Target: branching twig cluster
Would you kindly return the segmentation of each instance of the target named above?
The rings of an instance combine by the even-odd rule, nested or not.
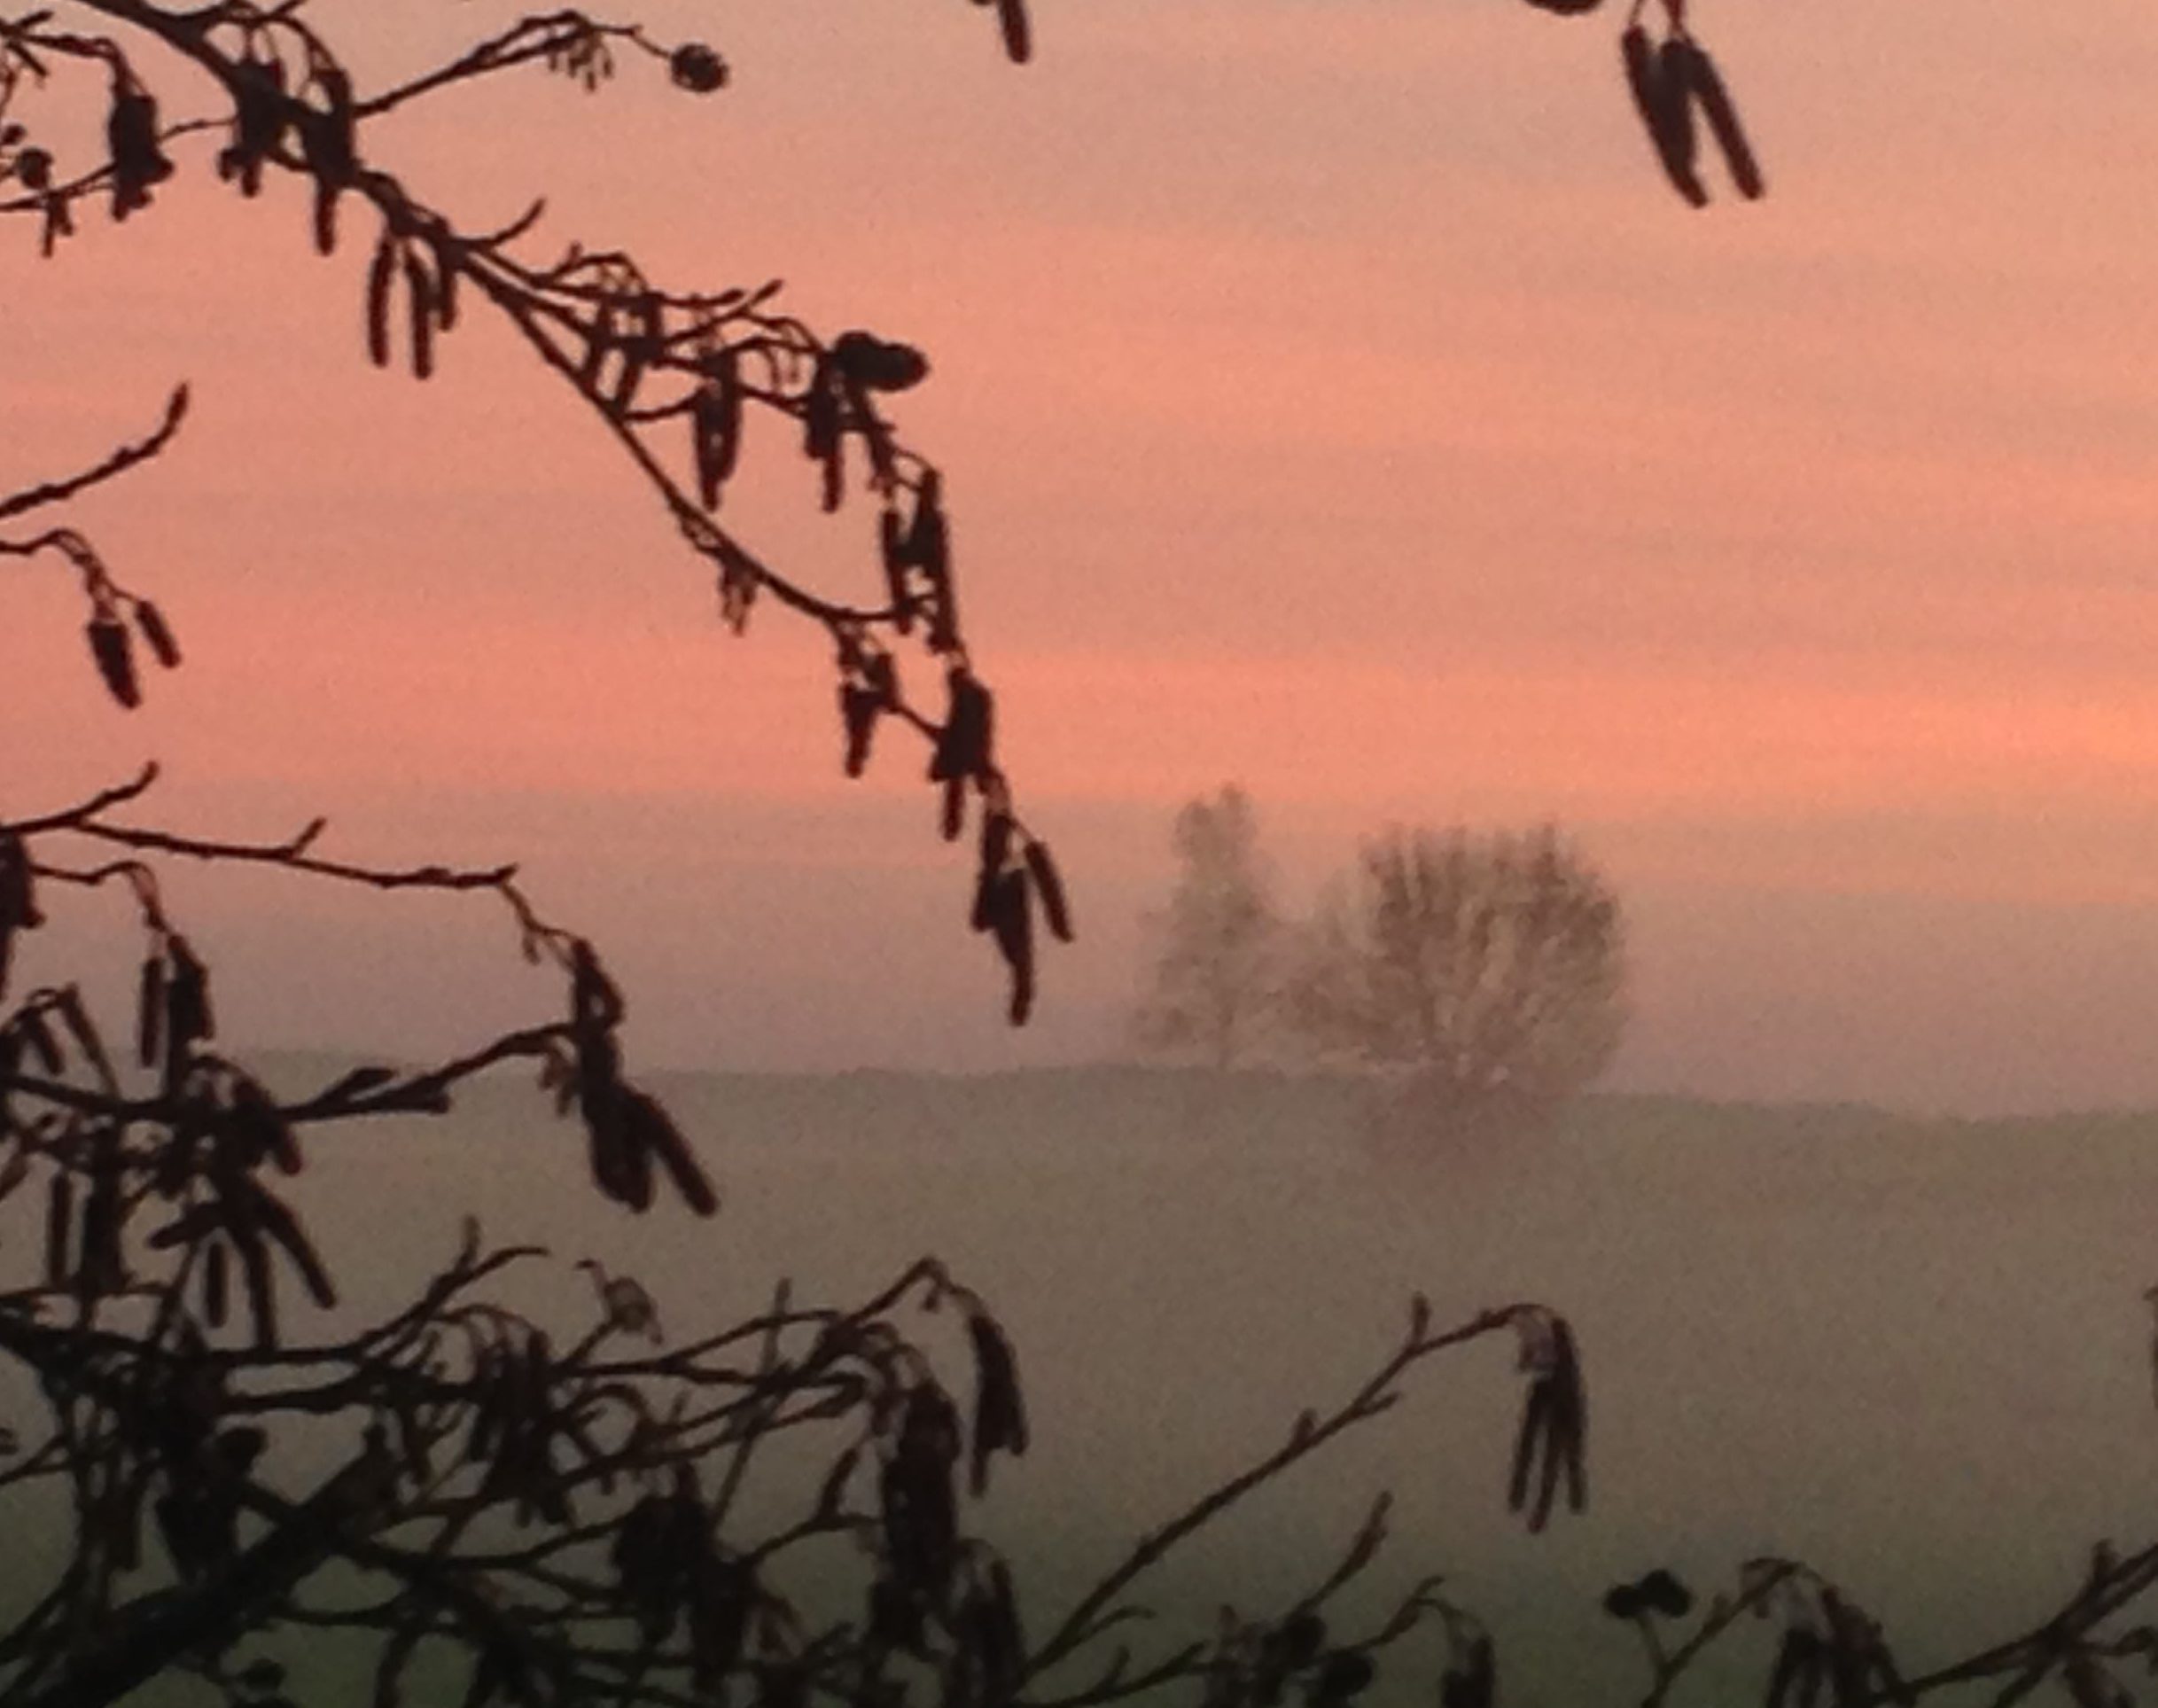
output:
[[[780,285],[687,291],[665,285],[625,251],[573,246],[549,263],[520,253],[542,206],[491,231],[464,231],[369,154],[367,125],[387,111],[513,67],[539,63],[596,87],[622,48],[665,64],[677,87],[708,94],[727,83],[724,60],[699,43],[665,48],[638,27],[605,24],[572,10],[528,18],[437,68],[373,96],[357,90],[332,44],[299,7],[231,1],[189,11],[135,0],[73,0],[119,35],[68,30],[51,11],[0,21],[0,212],[40,219],[48,252],[74,229],[76,206],[103,193],[117,220],[145,208],[176,168],[167,145],[206,131],[224,136],[215,170],[252,198],[273,171],[310,183],[315,246],[333,255],[356,220],[371,221],[362,316],[370,359],[429,378],[473,299],[502,316],[596,415],[714,573],[721,617],[739,635],[766,598],[822,625],[833,642],[846,775],[861,775],[881,725],[910,726],[931,741],[941,835],[957,840],[972,799],[982,804],[976,918],[1009,966],[1013,1023],[1032,1012],[1038,911],[1060,939],[1071,935],[1069,908],[1046,845],[1021,820],[993,739],[993,698],[964,639],[940,472],[900,440],[886,402],[927,376],[919,351],[861,329],[824,339],[779,306]],[[860,494],[875,502],[876,597],[837,597],[780,572],[720,519],[745,434],[766,415],[798,438],[828,512]],[[178,658],[160,612],[120,589],[85,538],[58,528],[26,540],[0,539],[0,555],[58,551],[81,572],[92,606],[91,643],[100,672],[124,706],[140,699],[125,612],[163,661]],[[69,176],[17,113],[69,64],[104,71],[108,157]],[[166,126],[135,39],[183,60],[222,115]],[[163,449],[185,401],[183,388],[160,432],[82,475],[27,490],[1,518],[68,496]],[[937,714],[907,678],[902,654],[918,647],[942,678]],[[1000,8],[1016,41],[1027,35],[1018,0]]]
[[[267,840],[208,837],[149,822],[157,768],[74,800],[0,821],[0,1181],[36,1270],[0,1297],[0,1353],[34,1384],[0,1456],[0,1489],[68,1514],[64,1558],[0,1642],[0,1704],[111,1702],[157,1674],[191,1673],[225,1701],[268,1708],[284,1689],[277,1642],[315,1630],[371,1637],[378,1702],[448,1665],[471,1704],[720,1701],[744,1687],[779,1708],[830,1696],[859,1703],[1112,1702],[1187,1677],[1224,1699],[1297,1682],[1337,1708],[1369,1681],[1372,1655],[1437,1613],[1488,1678],[1489,1641],[1427,1585],[1362,1638],[1328,1635],[1328,1605],[1380,1547],[1383,1503],[1333,1569],[1282,1613],[1142,1658],[1094,1659],[1159,1558],[1292,1465],[1388,1407],[1412,1364],[1508,1325],[1548,1343],[1556,1319],[1524,1306],[1435,1334],[1422,1306],[1404,1345],[1345,1404],[1155,1532],[1030,1647],[1012,1569],[972,1525],[996,1460],[1024,1452],[1032,1433],[1012,1344],[982,1299],[927,1259],[857,1306],[798,1306],[783,1284],[767,1309],[669,1346],[650,1294],[592,1262],[596,1317],[562,1338],[510,1303],[498,1283],[543,1252],[486,1247],[477,1230],[401,1312],[356,1332],[340,1325],[341,1283],[293,1185],[327,1135],[355,1119],[446,1112],[467,1080],[521,1060],[580,1127],[597,1191],[636,1212],[668,1192],[707,1217],[720,1197],[688,1139],[623,1069],[624,1000],[591,942],[541,916],[511,868],[376,867],[336,856],[322,820]],[[122,220],[148,208],[196,136],[216,133],[215,171],[248,198],[280,171],[310,184],[314,246],[328,255],[369,222],[362,322],[370,356],[428,378],[471,303],[499,312],[596,414],[718,574],[722,616],[739,632],[765,597],[823,625],[836,645],[846,771],[858,776],[887,722],[923,733],[947,839],[980,807],[974,918],[1010,966],[1014,1022],[1032,1005],[1034,916],[1068,940],[1071,911],[1049,852],[1022,822],[995,752],[993,700],[962,637],[939,471],[900,443],[885,409],[928,371],[919,352],[861,330],[824,340],[776,307],[777,285],[699,293],[665,288],[625,252],[573,249],[549,265],[520,254],[539,208],[494,231],[462,232],[369,157],[369,121],[473,79],[535,62],[596,87],[624,52],[663,61],[677,86],[710,93],[728,77],[718,54],[566,11],[527,19],[432,72],[366,96],[302,6],[74,0],[87,29],[47,9],[0,21],[0,211],[34,217],[49,253],[93,196]],[[282,1098],[221,1037],[213,952],[177,914],[162,874],[182,861],[390,893],[487,893],[507,909],[524,956],[563,980],[557,1013],[426,1065],[364,1066]],[[876,505],[877,597],[836,599],[780,574],[719,520],[748,425],[763,415],[799,437],[827,511],[865,491]],[[119,581],[86,537],[63,524],[0,540],[0,555],[57,554],[82,577],[93,661],[122,706],[139,705],[138,646],[170,667],[181,652],[161,611]],[[64,961],[50,903],[65,890],[119,899],[142,939],[140,976],[118,1021],[111,994],[23,975]],[[59,92],[69,69],[103,74],[106,157],[66,172],[31,131],[29,96]],[[0,523],[51,510],[160,456],[183,421],[184,387],[153,431],[81,470],[0,497]],[[146,67],[176,56],[222,113],[167,125]],[[957,1312],[972,1375],[959,1380],[910,1325],[922,1309]],[[916,643],[944,673],[942,716],[917,711],[901,677],[901,644]],[[752,1473],[796,1490],[792,1517],[752,1526],[740,1498]],[[1021,0],[997,5],[1012,58],[1030,47]],[[813,1599],[788,1586],[811,1556],[826,1587]]]

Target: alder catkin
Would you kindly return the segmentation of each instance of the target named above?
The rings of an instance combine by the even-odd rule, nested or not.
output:
[[[843,767],[847,778],[860,778],[866,769],[875,729],[884,698],[876,690],[849,682],[841,688],[841,704],[846,742]]]
[[[57,1288],[66,1284],[69,1272],[69,1243],[73,1215],[74,1191],[70,1178],[64,1173],[57,1173],[49,1189],[45,1228],[44,1270],[47,1285]]]
[[[880,515],[879,531],[880,557],[885,578],[887,594],[897,632],[903,636],[911,633],[915,603],[908,583],[908,571],[911,565],[908,529],[898,511],[888,503]]]
[[[1709,198],[1694,170],[1690,118],[1685,90],[1671,88],[1662,58],[1645,29],[1638,25],[1629,26],[1621,37],[1622,55],[1632,96],[1666,176],[1692,207],[1705,207]]]
[[[438,312],[432,281],[416,249],[406,249],[403,257],[403,270],[407,285],[410,359],[415,378],[424,380],[431,378],[434,368],[433,340]]]
[[[646,1153],[658,1160],[689,1207],[702,1218],[717,1213],[720,1197],[688,1143],[661,1104],[645,1093],[632,1090],[627,1094],[624,1119]]]
[[[1031,27],[1024,0],[998,0],[1001,29],[1007,55],[1014,64],[1024,65],[1030,61],[1032,51]]]
[[[460,266],[456,251],[448,238],[438,236],[432,245],[436,287],[437,325],[444,332],[455,330],[458,318],[458,283]]]
[[[88,624],[86,632],[95,663],[106,688],[116,702],[128,710],[139,706],[141,696],[133,661],[129,631],[109,611],[100,610]]]
[[[1540,1378],[1531,1384],[1523,1405],[1509,1470],[1507,1501],[1509,1511],[1519,1513],[1525,1505],[1538,1448],[1541,1446],[1546,1428],[1551,1399],[1548,1384]]]
[[[316,1304],[325,1309],[334,1308],[338,1299],[334,1285],[298,1220],[282,1202],[267,1191],[257,1189],[253,1207],[261,1225],[293,1262]]]
[[[229,1261],[227,1246],[221,1239],[212,1239],[204,1251],[203,1306],[206,1318],[212,1327],[222,1327],[227,1320],[229,1306]]]
[[[707,355],[703,365],[705,377],[697,394],[693,412],[700,495],[707,511],[719,507],[722,487],[733,473],[739,456],[742,415],[742,398],[733,352],[722,349]]]
[[[1023,1026],[1030,1017],[1034,994],[1034,967],[1028,882],[1024,872],[1014,870],[998,877],[991,901],[991,921],[998,945],[1011,971],[1011,994],[1009,1011],[1011,1024]]]
[[[389,294],[397,263],[396,246],[391,235],[386,230],[379,241],[370,264],[366,290],[366,309],[368,347],[371,363],[379,368],[387,368],[391,361],[391,343],[389,324]]]
[[[1025,845],[1024,860],[1050,932],[1061,942],[1071,943],[1074,939],[1067,897],[1060,875],[1045,844],[1031,838]]]
[[[160,611],[148,600],[136,600],[133,608],[137,628],[161,667],[167,669],[176,667],[181,663],[181,653],[169,626]]]
[[[259,1232],[251,1225],[236,1226],[234,1236],[240,1260],[253,1325],[254,1345],[257,1351],[275,1350],[280,1340],[273,1271]]]
[[[1763,175],[1722,76],[1704,49],[1690,39],[1672,44],[1682,51],[1676,59],[1684,77],[1684,86],[1698,104],[1723,155],[1735,186],[1747,199],[1759,199],[1766,191]],[[1666,49],[1667,64],[1675,57]]]

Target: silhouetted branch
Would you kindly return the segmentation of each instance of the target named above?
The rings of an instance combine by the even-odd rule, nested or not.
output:
[[[160,424],[143,440],[120,447],[95,466],[74,476],[35,486],[0,498],[0,520],[6,520],[37,507],[66,500],[157,456],[166,448],[183,420],[189,400],[188,386],[182,384],[172,392]]]
[[[370,118],[445,87],[536,60],[549,59],[618,42],[666,62],[674,52],[652,42],[640,26],[607,25],[573,10],[525,19],[440,67],[354,105],[357,116]]]
[[[0,821],[0,834],[27,837],[42,832],[66,829],[93,818],[113,807],[126,804],[140,797],[157,781],[160,771],[158,765],[149,762],[132,780],[101,790],[77,805],[36,817],[14,821]]]
[[[403,101],[534,59],[593,83],[610,71],[612,45],[666,62],[675,85],[705,94],[725,83],[725,64],[700,43],[663,48],[634,25],[604,24],[573,10],[528,17],[435,69],[364,100],[324,38],[290,5],[263,10],[238,0],[185,12],[139,0],[76,0],[89,11],[145,34],[206,74],[233,105],[231,136],[217,169],[252,197],[273,169],[312,180],[316,247],[332,253],[357,207],[378,220],[365,292],[368,350],[377,365],[390,365],[400,342],[417,378],[432,375],[441,342],[459,324],[458,300],[477,295],[509,320],[542,362],[581,395],[670,513],[686,542],[715,570],[724,620],[740,633],[761,596],[823,626],[835,645],[847,775],[861,775],[879,723],[909,725],[932,743],[943,837],[959,838],[970,797],[980,801],[985,854],[977,885],[994,904],[978,910],[1011,972],[1013,1023],[1028,1018],[1035,982],[1030,914],[1042,908],[1059,938],[1071,934],[1060,885],[1040,839],[1021,820],[991,740],[988,702],[961,629],[939,471],[900,442],[880,402],[927,375],[921,353],[858,329],[826,339],[769,305],[778,287],[683,292],[663,287],[623,251],[573,249],[552,268],[529,266],[507,253],[539,210],[488,234],[466,234],[366,155],[364,125]],[[759,556],[715,517],[752,409],[776,414],[818,471],[825,510],[838,510],[857,481],[880,503],[876,535],[883,600],[846,599],[813,589]],[[91,51],[111,68],[113,216],[124,219],[175,168],[162,152],[154,96],[114,43],[100,40]],[[121,611],[134,608],[164,663],[177,661],[160,617],[112,584],[85,542],[63,530],[36,542],[74,558],[93,600],[92,651],[114,697],[132,707],[140,697]],[[909,694],[892,644],[915,632],[944,669],[950,706],[939,720]],[[43,214],[50,249],[74,191],[55,185],[43,150],[39,157],[31,193],[0,208]],[[1027,35],[1018,0],[1000,0],[1008,46]],[[22,51],[42,36],[27,26],[12,38]]]
[[[1100,1633],[1118,1596],[1177,1545],[1255,1490],[1269,1483],[1347,1430],[1382,1414],[1398,1400],[1392,1384],[1413,1366],[1441,1352],[1550,1314],[1541,1306],[1521,1304],[1485,1312],[1464,1325],[1435,1335],[1430,1331],[1421,1299],[1409,1331],[1398,1349],[1341,1406],[1323,1418],[1309,1412],[1301,1416],[1284,1443],[1142,1538],[1122,1562],[1086,1593],[1028,1659],[1025,1676],[1032,1679],[1055,1665]]]

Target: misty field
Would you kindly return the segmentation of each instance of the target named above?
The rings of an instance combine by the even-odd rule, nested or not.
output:
[[[856,1298],[932,1252],[996,1305],[1017,1342],[1036,1444],[993,1486],[980,1527],[1017,1558],[1037,1624],[1156,1519],[1279,1442],[1301,1408],[1332,1405],[1393,1345],[1417,1290],[1444,1323],[1516,1299],[1549,1302],[1578,1325],[1590,1386],[1590,1512],[1533,1538],[1503,1510],[1502,1487],[1519,1398],[1509,1344],[1482,1342],[1411,1376],[1404,1405],[1235,1515],[1157,1581],[1163,1640],[1199,1630],[1222,1601],[1260,1613],[1329,1566],[1377,1489],[1395,1491],[1394,1539],[1352,1606],[1374,1617],[1389,1592],[1434,1571],[1497,1632],[1509,1708],[1638,1699],[1644,1679],[1632,1634],[1597,1611],[1605,1587],[1663,1564],[1708,1594],[1755,1553],[1796,1554],[1839,1579],[1880,1618],[1912,1668],[2036,1623],[2074,1587],[2095,1539],[2138,1545],[2158,1527],[2158,1437],[2143,1288],[2158,1275],[2158,1117],[1940,1123],[1858,1108],[1743,1107],[1648,1098],[1592,1098],[1559,1133],[1531,1143],[1406,1159],[1366,1142],[1365,1092],[1345,1081],[1099,1069],[960,1079],[865,1072],[827,1078],[657,1075],[653,1084],[705,1150],[728,1197],[717,1221],[598,1213],[583,1178],[582,1134],[518,1083],[478,1088],[448,1121],[317,1138],[303,1197],[360,1309],[383,1306],[451,1250],[468,1208],[495,1239],[545,1242],[557,1262],[528,1284],[567,1334],[593,1319],[590,1289],[570,1262],[589,1253],[648,1283],[676,1337],[754,1313],[785,1275],[799,1302]],[[1391,1700],[1429,1700],[1437,1649],[1409,1644],[1397,1660]],[[1747,1627],[1730,1644],[1739,1679],[1760,1679],[1774,1629]],[[1708,1670],[1679,1700],[1750,1699],[1759,1686]]]

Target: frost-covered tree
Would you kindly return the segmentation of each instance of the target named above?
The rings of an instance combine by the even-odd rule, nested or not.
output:
[[[1240,788],[1231,785],[1187,804],[1178,814],[1172,839],[1180,870],[1169,902],[1150,922],[1157,945],[1135,1028],[1142,1048],[1165,1054],[1194,1055],[1216,1068],[1231,1067],[1266,1040],[1279,1008],[1282,932],[1250,800]]]
[[[1546,1109],[1591,1082],[1615,1054],[1623,1030],[1625,967],[1622,916],[1616,896],[1596,870],[1547,826],[1523,834],[1392,830],[1367,843],[1352,880],[1336,887],[1305,932],[1289,1003],[1297,1027],[1323,1054],[1408,1071],[1422,1109],[1451,1116],[1499,1107]]]

